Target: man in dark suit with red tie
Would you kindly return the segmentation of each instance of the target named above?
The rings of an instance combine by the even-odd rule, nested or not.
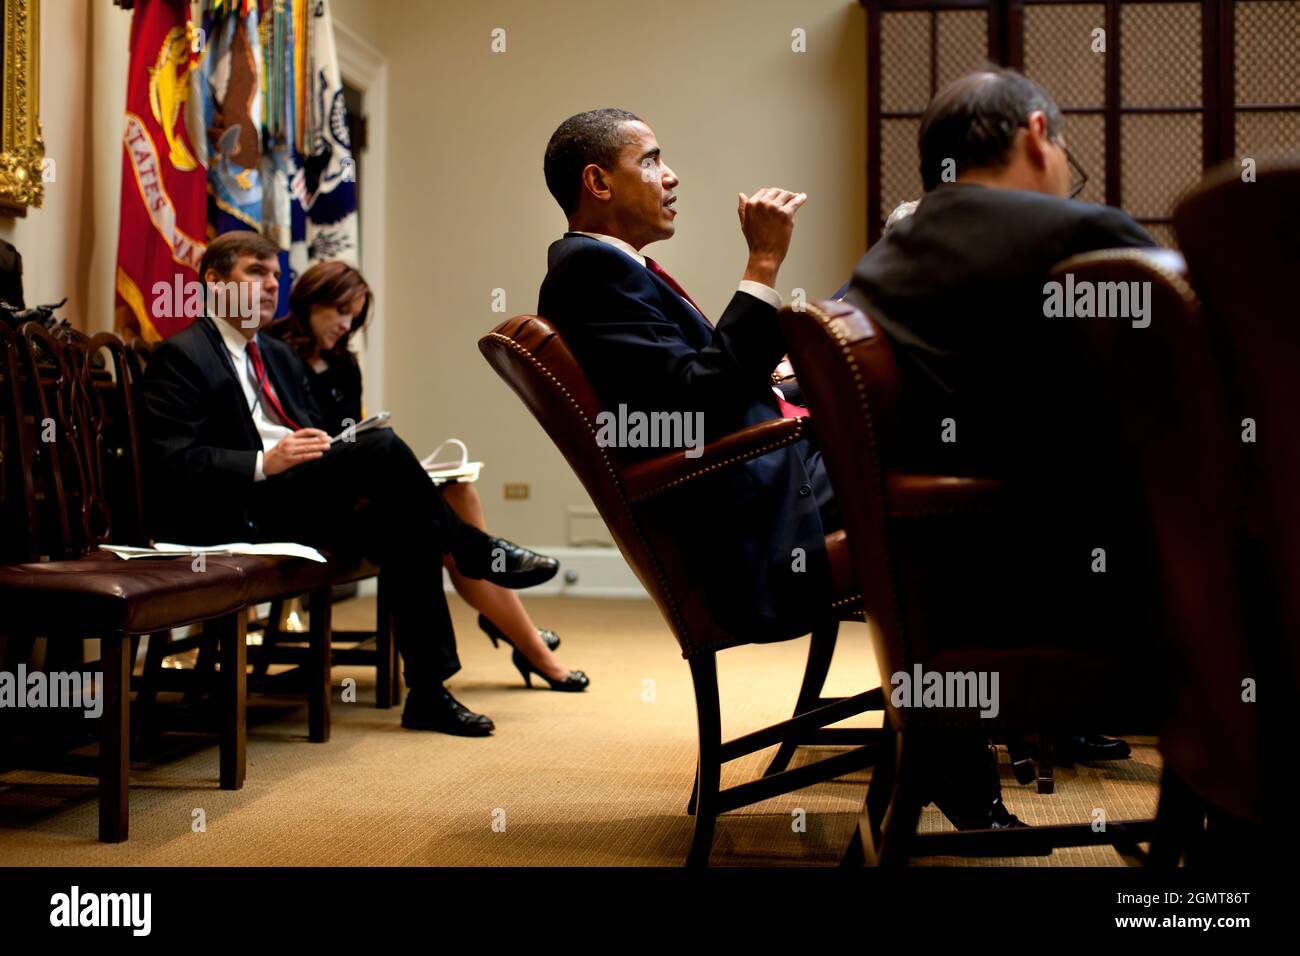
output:
[[[776,323],[781,299],[774,287],[804,195],[772,187],[739,198],[739,217],[750,255],[738,287],[715,326],[691,297],[657,262],[640,254],[644,245],[673,236],[678,178],[663,161],[653,131],[635,115],[618,109],[600,109],[570,117],[552,135],[544,161],[547,185],[568,218],[569,231],[549,248],[549,269],[539,293],[538,313],[555,323],[607,406],[635,412],[702,414],[706,442],[769,418],[806,414],[775,391],[771,374],[785,352]],[[683,532],[697,537],[683,549],[695,559],[715,616],[732,628],[764,641],[806,634],[831,597],[824,538],[833,514],[831,491],[817,451],[804,441],[719,472],[679,495]]]
[[[791,241],[795,215],[807,196],[772,187],[739,196],[738,213],[749,256],[738,288],[715,326],[683,288],[640,249],[674,234],[678,178],[664,162],[654,132],[635,115],[619,109],[599,109],[569,117],[554,133],[547,147],[544,169],[548,187],[567,217],[569,231],[549,248],[548,271],[540,290],[538,312],[556,325],[608,408],[626,404],[629,411],[703,413],[706,441],[771,418],[807,415],[774,386],[773,372],[786,351],[776,323],[781,300],[773,285]],[[824,535],[840,526],[834,498],[818,449],[805,440],[694,482],[676,498],[691,574],[704,584],[717,619],[756,639],[779,639],[807,633],[831,598]],[[996,769],[980,741],[955,744],[929,788],[935,802],[953,823],[963,829],[1023,826],[1002,804]],[[798,548],[807,558],[806,566],[792,559]]]
[[[196,545],[243,541],[295,541],[330,549],[356,550],[381,564],[391,585],[394,624],[409,691],[402,726],[468,736],[486,736],[494,730],[491,720],[462,706],[442,684],[461,668],[442,585],[442,555],[450,553],[462,574],[514,588],[536,585],[555,575],[558,563],[464,524],[444,501],[409,448],[391,429],[377,428],[332,443],[310,391],[306,368],[287,345],[257,332],[274,316],[279,280],[278,247],[255,232],[231,232],[211,241],[199,268],[209,294],[207,314],[154,349],[143,385],[146,475],[152,532],[157,539]]]

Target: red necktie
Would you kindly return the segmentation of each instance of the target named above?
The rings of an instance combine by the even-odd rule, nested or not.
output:
[[[654,260],[646,257],[645,261],[648,270],[657,275],[681,297],[693,307],[703,317],[707,318],[678,282]],[[778,388],[773,388],[783,418],[794,418],[809,417],[809,412],[806,408],[792,404],[786,400]]]
[[[289,415],[285,412],[278,399],[268,378],[264,363],[255,339],[248,341],[247,348],[257,380],[255,392],[265,397],[266,401],[285,425],[296,431],[300,428]]]
[[[675,279],[654,260],[646,257],[645,262],[649,271],[657,275],[683,299],[687,302],[707,321],[707,317]]]

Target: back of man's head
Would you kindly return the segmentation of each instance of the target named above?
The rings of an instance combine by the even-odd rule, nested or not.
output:
[[[1063,118],[1058,106],[1043,88],[1014,70],[990,66],[958,77],[937,93],[922,117],[918,139],[923,187],[927,193],[943,182],[946,170],[958,175],[971,170],[997,170],[1007,164],[1018,131],[1033,113],[1042,112],[1046,118],[1048,135],[1055,138],[1062,130]]]
[[[591,163],[612,170],[622,147],[628,142],[622,128],[626,122],[637,122],[641,119],[631,112],[616,108],[600,108],[573,115],[560,124],[548,142],[544,162],[544,173],[548,188],[567,216],[573,214],[577,208],[581,190],[583,169]]]

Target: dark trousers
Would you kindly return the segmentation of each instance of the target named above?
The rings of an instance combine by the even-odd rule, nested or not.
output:
[[[381,428],[358,434],[353,442],[338,442],[320,459],[302,464],[256,484],[250,510],[261,540],[289,540],[344,553],[361,554],[382,566],[391,597],[394,626],[408,686],[414,689],[437,686],[460,669],[453,628],[442,584],[442,556],[453,553],[463,570],[489,552],[489,538],[460,520],[430,480],[410,449],[392,430]]]

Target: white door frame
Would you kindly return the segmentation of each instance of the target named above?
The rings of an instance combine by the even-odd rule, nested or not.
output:
[[[364,114],[367,118],[367,143],[366,172],[358,181],[360,205],[365,211],[361,226],[359,266],[374,294],[374,302],[360,343],[366,412],[372,414],[384,409],[384,346],[385,260],[384,237],[387,129],[388,125],[388,62],[379,50],[335,17],[332,21],[341,79],[361,92]]]

